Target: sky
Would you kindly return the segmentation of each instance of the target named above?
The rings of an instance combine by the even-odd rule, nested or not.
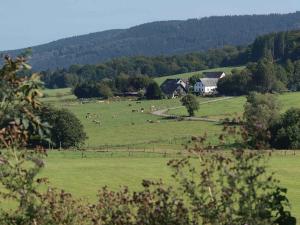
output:
[[[165,20],[182,20],[192,18],[200,18],[208,16],[223,15],[265,14],[272,13],[286,13],[300,11],[300,0],[193,0],[0,0],[0,50],[6,50],[27,47],[45,43],[67,37],[101,31],[110,29],[125,28],[144,23],[149,22]]]

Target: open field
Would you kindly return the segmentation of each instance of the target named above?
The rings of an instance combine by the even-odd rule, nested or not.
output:
[[[159,117],[151,114],[151,111],[155,110],[175,107],[179,107],[181,104],[179,99],[168,99],[156,101],[143,101],[137,102],[133,100],[115,101],[102,101],[80,102],[74,99],[74,96],[69,94],[54,96],[58,95],[54,91],[42,100],[58,107],[66,108],[73,112],[82,122],[89,137],[86,143],[86,148],[91,149],[115,148],[122,149],[150,149],[175,150],[182,149],[182,146],[189,140],[191,136],[203,134],[205,131],[210,135],[220,132],[221,126],[213,122],[197,121],[179,121],[175,119],[168,119]],[[243,108],[246,100],[244,96],[215,102],[207,103],[200,106],[200,110],[196,114],[197,117],[201,117],[218,120],[228,117],[242,116]],[[300,107],[300,93],[287,93],[277,96],[282,106],[282,113],[291,107]],[[184,107],[176,109],[170,110],[166,113],[173,115],[187,116],[187,113]],[[202,103],[213,100],[208,97],[198,97],[198,101]],[[68,89],[64,89],[60,92],[68,93]],[[89,113],[91,118],[86,118]],[[95,123],[95,120],[101,123]]]
[[[221,101],[217,102],[213,102],[200,106],[200,110],[196,114],[197,117],[202,117],[214,119],[223,119],[229,117],[242,116],[243,112],[243,108],[246,101],[246,97],[238,97],[234,98]],[[281,107],[281,111],[284,112],[288,109],[292,107],[296,107],[300,108],[300,92],[289,92],[291,93],[279,94],[278,98]],[[168,110],[168,114],[183,116],[187,116],[188,115],[184,107],[177,109]]]
[[[46,160],[46,167],[41,175],[49,177],[51,184],[56,187],[61,188],[72,193],[77,197],[82,197],[87,198],[92,201],[96,199],[97,190],[105,185],[114,190],[118,190],[121,186],[126,185],[132,190],[140,190],[142,179],[152,179],[156,180],[162,178],[167,184],[176,184],[170,176],[171,171],[165,164],[170,160],[169,155],[165,158],[157,154],[149,153],[135,153],[129,157],[127,153],[115,153],[112,155],[109,153],[86,153],[87,158],[81,158],[81,152],[52,152]],[[291,202],[293,211],[300,221],[300,152],[297,152],[295,157],[292,153],[285,156],[283,152],[279,153],[274,153],[269,164],[271,170],[276,172],[276,176],[281,180],[282,185],[288,188],[288,195]]]
[[[206,122],[195,122],[171,120],[158,117],[151,114],[151,110],[154,110],[180,106],[180,99],[168,99],[157,101],[143,101],[139,102],[127,100],[125,101],[93,101],[89,103],[82,104],[78,101],[56,98],[56,102],[52,99],[56,97],[46,97],[43,101],[54,104],[57,107],[61,107],[66,108],[73,112],[82,122],[89,137],[85,147],[90,149],[109,148],[138,148],[163,149],[168,150],[181,149],[183,144],[192,136],[201,134],[205,130],[212,134],[218,131],[221,128],[215,124]],[[199,102],[207,101],[207,98],[198,97]],[[93,122],[93,120],[100,121],[100,124]],[[86,118],[89,113],[91,118]]]
[[[51,152],[46,160],[46,167],[41,175],[49,177],[52,185],[69,191],[76,196],[95,200],[97,190],[101,187],[106,185],[116,191],[121,185],[127,185],[133,190],[139,190],[142,179],[164,179],[166,183],[175,184],[170,176],[171,172],[166,164],[172,157],[180,157],[183,147],[192,135],[200,135],[207,131],[209,136],[219,132],[222,127],[216,123],[197,121],[181,121],[160,118],[151,114],[152,110],[171,108],[180,106],[180,99],[175,99],[155,101],[144,101],[138,102],[134,100],[116,101],[92,101],[84,104],[74,99],[68,89],[60,91],[63,93],[57,95],[55,90],[49,91],[47,97],[42,100],[58,107],[69,108],[82,122],[89,137],[86,143],[86,149],[93,150],[100,150],[104,152],[85,152],[86,158],[81,158],[81,152]],[[292,205],[292,209],[300,221],[300,152],[296,152],[296,156],[290,154],[286,156],[281,152],[273,154],[270,161],[270,168],[282,182],[283,186],[288,188],[288,195]],[[202,105],[196,116],[219,119],[242,114],[245,97],[239,97]],[[291,107],[300,107],[300,93],[287,93],[277,96],[282,106],[282,113]],[[169,110],[169,114],[186,115],[185,108]],[[211,100],[211,98],[198,97],[198,101],[202,103]],[[101,121],[100,125],[93,122],[94,117]],[[87,113],[91,114],[93,118],[86,118]],[[135,109],[139,112],[131,112]]]
[[[227,67],[211,69],[204,70],[200,71],[192,72],[181,74],[167,76],[155,78],[154,80],[160,85],[161,84],[167,79],[175,78],[179,78],[186,79],[198,74],[203,74],[203,72],[223,71],[224,72],[227,74],[231,74],[232,69],[242,70],[242,69],[246,67],[243,66],[239,67]]]

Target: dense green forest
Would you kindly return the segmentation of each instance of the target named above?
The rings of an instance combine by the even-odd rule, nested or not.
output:
[[[93,83],[101,81],[107,83],[111,88],[117,92],[134,91],[138,90],[135,79],[142,80],[139,76],[156,77],[182,73],[201,70],[209,68],[240,65],[244,65],[248,64],[247,71],[243,71],[244,74],[248,74],[250,76],[234,76],[233,78],[245,83],[244,84],[238,83],[234,86],[232,77],[228,77],[225,81],[224,86],[220,87],[221,93],[228,94],[232,93],[232,89],[236,86],[234,94],[241,94],[248,90],[245,79],[252,80],[253,76],[249,74],[256,74],[258,65],[265,65],[266,61],[273,66],[272,73],[281,81],[276,83],[276,89],[284,87],[291,89],[298,89],[296,80],[294,78],[293,74],[298,72],[298,61],[300,58],[300,31],[289,31],[285,32],[274,33],[258,37],[252,44],[247,47],[226,47],[205,52],[192,53],[167,57],[159,56],[161,57],[125,57],[108,61],[108,62],[95,65],[73,65],[66,69],[51,71],[50,70],[42,72],[42,78],[47,88],[55,88],[72,87],[80,84],[89,82]],[[260,64],[254,64],[262,59],[266,59]],[[146,87],[144,81],[141,86]],[[119,84],[124,82],[124,86]],[[241,92],[236,90],[242,89]]]
[[[246,52],[240,54],[243,55],[248,55],[248,61],[247,68],[242,71],[233,71],[233,75],[225,77],[226,78],[220,80],[218,84],[218,89],[219,93],[229,95],[237,95],[246,94],[252,91],[256,91],[265,93],[268,92],[280,92],[288,90],[296,91],[300,91],[300,31],[290,31],[286,32],[274,33],[259,37],[254,42],[254,43],[247,48]]]
[[[93,65],[73,65],[66,69],[60,69],[53,71],[48,70],[42,72],[42,78],[47,88],[62,88],[72,86],[75,84],[87,81],[99,81],[105,79],[112,79],[121,76],[127,76],[146,75],[150,77],[156,77],[177,74],[222,66],[243,64],[247,61],[246,50],[245,48],[226,47],[223,49],[210,50],[204,53],[200,52],[181,55],[176,55],[168,57],[158,56],[160,57],[147,57],[143,56],[133,57],[125,57],[108,61],[109,62]]]
[[[117,30],[112,30],[74,37],[56,41],[48,44],[32,47],[32,56],[30,63],[36,71],[61,68],[67,68],[71,65],[76,64],[95,64],[119,57],[171,55],[203,51],[210,49],[222,48],[227,45],[238,46],[246,45],[254,41],[257,36],[273,32],[286,31],[300,28],[300,12],[288,14],[254,15],[244,16],[227,16],[211,17],[199,19],[191,19],[184,21],[167,21],[144,24],[127,29]],[[4,52],[13,56],[19,54],[22,50]]]

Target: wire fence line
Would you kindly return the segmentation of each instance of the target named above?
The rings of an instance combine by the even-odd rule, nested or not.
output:
[[[189,156],[193,158],[198,156],[185,149],[178,150],[170,149],[161,149],[153,148],[149,149],[145,148],[135,148],[133,149],[66,149],[54,150],[56,151],[68,154],[68,152],[72,152],[77,154],[78,156],[83,158],[96,157],[114,158],[119,157],[130,157],[149,158],[156,157],[165,158],[180,158],[184,157]],[[285,157],[293,157],[300,156],[300,150],[245,150],[249,152],[259,151],[266,155],[270,156]],[[224,154],[228,154],[231,150],[222,150],[209,150],[205,151],[208,155],[215,153]]]

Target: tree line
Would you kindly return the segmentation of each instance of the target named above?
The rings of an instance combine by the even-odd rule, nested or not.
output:
[[[42,78],[47,88],[59,88],[80,86],[92,86],[93,91],[87,95],[96,96],[102,96],[96,91],[98,85],[94,83],[100,83],[103,88],[106,95],[110,96],[111,92],[119,94],[130,91],[139,91],[138,86],[146,87],[145,83],[148,78],[171,75],[202,70],[210,68],[243,65],[247,64],[247,69],[241,72],[233,71],[233,76],[226,77],[219,85],[219,89],[222,94],[227,94],[231,95],[244,94],[250,91],[281,91],[285,89],[295,90],[299,90],[299,53],[300,45],[299,41],[300,31],[291,31],[285,32],[275,33],[259,37],[250,45],[246,47],[232,47],[228,46],[221,49],[210,50],[204,53],[202,52],[186,54],[182,55],[150,57],[141,56],[137,57],[126,57],[112,60],[105,63],[94,65],[73,65],[66,69],[51,71],[42,71]],[[131,84],[132,80],[137,80],[141,82],[139,85]],[[108,91],[107,85],[112,90]],[[142,76],[146,76],[143,80]]]
[[[121,75],[113,79],[104,79],[100,81],[91,81],[83,82],[78,84],[73,87],[73,91],[74,95],[78,98],[102,98],[106,99],[111,97],[115,95],[119,96],[123,96],[132,95],[140,97],[139,98],[156,99],[160,99],[164,96],[158,85],[154,80],[147,76],[139,75],[131,76],[125,75]]]
[[[289,59],[282,63],[276,63],[273,58],[264,58],[255,63],[249,63],[245,69],[241,71],[233,70],[231,75],[229,75],[219,80],[217,89],[220,94],[229,95],[243,95],[247,94],[252,91],[255,91],[263,93],[272,92],[296,91],[300,91],[300,60],[295,61],[293,62]]]
[[[144,24],[127,29],[121,29],[111,30],[80,36],[63,39],[43,45],[33,47],[30,62],[36,71],[60,68],[67,68],[73,64],[96,64],[124,56],[150,56],[184,54],[187,53],[205,51],[212,49],[222,48],[225,46],[243,46],[249,44],[258,36],[273,32],[285,31],[299,28],[300,12],[286,14],[255,15],[235,16],[216,16],[197,19],[191,19],[183,21],[163,21]],[[19,55],[23,50],[11,51],[5,53],[14,56]]]
[[[130,57],[126,57],[114,59],[105,63],[90,65],[73,65],[66,69],[50,71],[50,70],[41,72],[43,82],[44,80],[46,88],[63,88],[73,86],[76,84],[88,81],[100,81],[106,79],[113,79],[119,76],[133,76],[142,75],[152,77],[156,77],[165,76],[213,68],[224,66],[244,64],[246,61],[243,56],[239,56],[240,52],[246,51],[242,48],[229,46],[222,49],[218,49],[210,50],[204,53],[200,52],[180,55],[169,56],[145,57],[147,56]]]

